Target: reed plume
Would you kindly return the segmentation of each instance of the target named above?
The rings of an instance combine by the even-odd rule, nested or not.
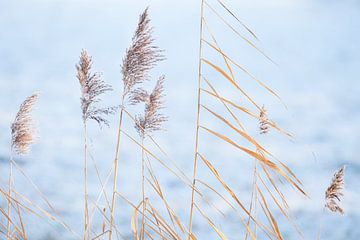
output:
[[[88,211],[88,201],[87,178],[87,120],[91,119],[97,122],[101,128],[103,124],[104,125],[109,126],[109,123],[105,116],[115,113],[117,107],[110,107],[100,108],[95,105],[96,103],[100,102],[100,95],[112,90],[112,87],[104,82],[101,78],[100,73],[91,73],[92,63],[92,59],[86,50],[82,50],[81,53],[79,62],[76,66],[77,74],[77,78],[79,81],[81,89],[81,102],[82,116],[84,128],[84,205],[84,240],[89,239],[90,225],[90,221]]]
[[[164,115],[159,112],[163,107],[164,87],[164,83],[165,77],[161,75],[151,93],[148,92],[142,88],[135,89],[131,94],[130,103],[134,105],[140,103],[145,103],[145,109],[143,114],[135,116],[135,128],[138,132],[140,136],[141,140],[141,157],[142,166],[141,170],[142,178],[141,184],[142,194],[142,201],[145,202],[145,188],[144,184],[145,178],[145,173],[144,150],[143,145],[145,137],[155,131],[161,130],[161,126],[167,119]],[[141,235],[140,239],[144,239],[145,223],[145,204],[143,204],[142,209],[142,214]]]
[[[27,98],[21,105],[17,114],[14,121],[11,126],[12,139],[11,144],[12,149],[18,154],[24,155],[28,153],[30,146],[35,140],[35,131],[33,121],[31,114],[34,106],[38,98],[38,94],[36,93]]]
[[[109,124],[108,120],[104,116],[114,114],[117,108],[115,107],[111,107],[99,108],[93,104],[100,102],[99,96],[109,91],[112,91],[112,87],[104,82],[101,78],[101,75],[98,73],[91,73],[92,59],[89,55],[86,50],[82,50],[80,57],[79,63],[76,65],[77,75],[81,88],[81,105],[83,121],[85,122],[89,119],[95,120],[100,126],[103,124],[108,126]]]
[[[11,154],[9,168],[9,176],[8,183],[9,187],[8,194],[7,219],[8,218],[6,231],[7,239],[11,238],[11,220],[12,191],[13,179],[12,175],[13,157],[13,153],[16,153],[20,155],[24,155],[28,153],[31,144],[33,144],[35,140],[35,130],[32,117],[32,111],[36,102],[38,98],[38,94],[36,93],[25,99],[21,105],[11,126],[11,133],[12,137],[11,142]]]
[[[162,52],[158,47],[154,45],[154,38],[152,37],[152,33],[153,29],[150,25],[150,19],[148,13],[148,8],[147,7],[143,13],[140,16],[136,31],[133,37],[131,46],[127,49],[126,54],[124,60],[123,58],[122,70],[124,89],[124,96],[128,95],[134,88],[134,86],[145,81],[149,79],[149,71],[160,61],[164,59]]]
[[[124,105],[127,99],[128,100],[133,97],[129,94],[135,89],[136,85],[144,82],[149,79],[149,71],[159,62],[165,59],[162,54],[162,50],[154,44],[154,39],[152,35],[153,29],[150,25],[150,19],[148,13],[148,8],[146,8],[139,18],[139,21],[135,32],[132,38],[132,42],[130,46],[126,51],[125,57],[123,59],[121,69],[123,84],[123,92],[121,102],[121,108],[119,116],[119,122],[115,155],[114,164],[113,189],[111,205],[110,219],[109,240],[112,240],[112,228],[114,224],[114,216],[116,205],[116,199],[115,195],[117,190],[117,186],[118,164],[121,132],[123,117]]]
[[[132,96],[131,100],[130,100],[132,104],[136,104],[141,102],[145,103],[145,110],[143,115],[136,116],[136,122],[135,127],[138,132],[143,139],[146,134],[150,134],[155,131],[161,130],[161,126],[167,119],[164,115],[158,112],[163,108],[163,102],[162,98],[164,97],[163,90],[164,92],[164,83],[165,77],[161,76],[158,80],[153,90],[150,94],[147,91],[140,88],[132,92]]]
[[[326,202],[325,207],[329,209],[330,211],[335,212],[339,212],[340,214],[344,214],[344,210],[343,208],[339,206],[339,201],[340,202],[343,195],[344,182],[345,170],[345,166],[342,167],[342,168],[335,173],[330,186],[327,189],[325,193],[325,198]]]
[[[267,111],[264,105],[263,105],[260,111],[259,118],[260,118],[259,125],[260,134],[265,134],[269,132],[269,126],[268,122]]]

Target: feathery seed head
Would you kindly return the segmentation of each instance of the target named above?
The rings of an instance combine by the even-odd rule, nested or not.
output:
[[[158,62],[163,60],[165,58],[161,53],[163,52],[158,47],[154,45],[154,39],[152,36],[152,28],[150,25],[150,19],[148,13],[148,9],[146,9],[140,16],[137,28],[133,37],[131,46],[127,49],[126,54],[123,60],[122,66],[122,70],[124,87],[124,96],[127,96],[134,88],[134,86],[145,81],[149,79],[149,72]]]
[[[131,105],[135,105],[140,103],[144,103],[148,101],[149,97],[150,97],[147,91],[141,88],[134,89],[136,90],[131,91],[130,99],[129,100]]]
[[[344,210],[339,206],[339,202],[341,201],[341,197],[343,196],[343,192],[342,191],[344,187],[345,166],[342,167],[342,168],[335,173],[330,186],[327,189],[325,193],[325,198],[326,202],[325,207],[329,209],[330,211],[335,212],[339,212],[340,214],[344,214]]]
[[[101,78],[101,75],[98,73],[91,73],[92,61],[91,57],[86,50],[82,50],[79,62],[76,66],[77,72],[77,77],[79,81],[81,88],[81,106],[82,110],[83,120],[85,122],[89,119],[95,120],[100,126],[109,124],[107,119],[103,116],[114,114],[117,108],[118,107],[111,107],[99,108],[93,105],[101,100],[99,97],[100,95],[112,90],[112,87],[104,82]]]
[[[168,119],[164,115],[158,112],[163,108],[163,102],[162,98],[164,97],[163,90],[164,92],[164,83],[165,77],[161,76],[158,80],[151,94],[149,94],[144,90],[137,90],[133,95],[131,101],[135,103],[144,102],[145,104],[145,110],[143,115],[136,116],[136,120],[135,127],[139,133],[141,137],[144,137],[145,135],[158,130],[161,130],[161,124]]]
[[[35,130],[31,113],[36,102],[38,98],[38,94],[36,93],[27,98],[20,106],[19,110],[16,116],[14,121],[11,126],[12,140],[12,148],[16,153],[24,155],[28,153],[30,145],[34,143],[35,139]]]
[[[260,117],[259,127],[260,131],[260,134],[265,134],[269,132],[269,128],[267,115],[267,111],[264,105],[263,105],[261,109],[259,117]]]

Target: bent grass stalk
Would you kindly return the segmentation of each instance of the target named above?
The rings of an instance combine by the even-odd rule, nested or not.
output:
[[[198,104],[196,134],[193,178],[189,225],[189,232],[188,239],[192,238],[193,210],[195,202],[195,186],[197,178],[198,156],[202,156],[199,150],[199,129],[205,130],[204,134],[210,135],[218,139],[253,158],[261,165],[263,171],[272,187],[276,190],[278,197],[271,195],[272,199],[286,218],[288,218],[288,214],[284,211],[277,198],[281,199],[286,207],[287,205],[285,198],[270,173],[270,171],[274,171],[281,178],[294,187],[306,196],[301,184],[288,166],[279,160],[264,148],[248,134],[245,127],[231,109],[233,108],[238,109],[260,121],[260,130],[263,134],[268,132],[270,126],[276,129],[285,135],[292,136],[281,129],[273,122],[267,119],[265,111],[241,85],[236,81],[232,65],[234,65],[251,78],[256,81],[259,85],[281,101],[278,95],[266,85],[254,77],[252,74],[223,52],[220,47],[204,16],[204,4],[218,17],[218,19],[222,22],[242,40],[258,52],[265,56],[269,61],[274,62],[249,39],[245,37],[222,17],[207,1],[202,1],[201,7],[199,57],[198,88]],[[283,238],[277,222],[274,218],[265,196],[255,181],[253,184],[253,192],[249,211],[231,189],[230,185],[220,178],[218,170],[208,161],[201,157],[201,158],[213,173],[222,186],[233,198],[248,217],[247,223],[243,221],[247,231],[246,238],[249,233],[253,239],[254,235],[249,229],[250,220],[254,221],[254,229],[256,235],[256,225],[260,226],[266,235],[271,239],[271,234],[279,239]],[[209,80],[204,76],[203,67],[205,67],[218,75],[212,75],[212,78],[219,78],[228,82],[234,90],[238,92],[240,96],[245,98],[246,102],[260,111],[260,116],[224,97],[217,93],[216,89],[212,86]],[[208,112],[217,120],[220,120],[223,124],[249,143],[253,146],[250,148],[237,143],[237,139],[231,140],[223,128],[219,131],[213,128],[205,127],[200,119],[200,108],[204,108]],[[236,122],[240,128],[235,127],[230,120],[226,119],[223,114],[217,112],[213,106],[209,107],[207,103],[202,99],[200,94],[202,91],[218,99]],[[213,50],[215,50],[216,55],[222,58],[227,68],[223,68],[212,59],[206,56],[202,56],[203,42]],[[269,222],[270,229],[254,218],[252,213],[253,205],[258,201],[262,209],[262,213]],[[239,19],[226,7],[222,1],[218,1],[223,8],[234,18],[239,22]],[[210,43],[205,37],[203,27],[205,26],[208,34],[211,38],[213,43]],[[202,78],[206,82],[211,91],[201,87],[201,82]],[[257,38],[250,29],[241,22],[240,23],[256,40]],[[258,177],[260,173],[254,169],[253,174],[254,180]],[[261,199],[257,199],[255,193],[260,195]],[[270,158],[276,159],[279,164],[274,162]],[[265,186],[266,190],[271,194],[270,190]]]

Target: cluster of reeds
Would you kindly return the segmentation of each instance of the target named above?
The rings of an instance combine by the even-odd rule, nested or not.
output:
[[[22,213],[26,212],[43,219],[48,219],[60,225],[77,239],[126,239],[120,228],[117,214],[123,210],[124,205],[117,206],[117,200],[121,200],[133,208],[133,215],[129,219],[134,239],[199,239],[193,226],[196,213],[220,239],[229,239],[216,220],[225,218],[225,214],[211,200],[210,195],[216,197],[238,216],[239,230],[239,238],[243,234],[245,239],[284,239],[275,211],[279,212],[301,234],[292,218],[287,199],[279,183],[287,183],[303,195],[307,196],[300,181],[289,167],[269,151],[256,139],[259,132],[262,138],[270,138],[270,129],[292,139],[290,134],[278,126],[271,118],[263,104],[258,103],[237,79],[237,72],[240,72],[272,96],[280,100],[279,96],[222,48],[215,33],[212,28],[207,14],[211,14],[238,38],[254,50],[273,62],[257,45],[258,37],[221,0],[201,0],[199,51],[199,65],[197,95],[197,116],[192,178],[188,176],[157,142],[152,133],[163,129],[163,124],[168,118],[160,112],[164,106],[164,76],[159,77],[151,91],[147,90],[143,83],[152,79],[151,71],[160,61],[164,60],[163,51],[155,45],[148,9],[141,14],[130,46],[126,51],[121,67],[123,92],[118,107],[98,107],[102,95],[111,91],[112,87],[103,81],[100,74],[92,71],[92,58],[85,49],[81,51],[79,62],[76,66],[76,76],[80,84],[81,92],[81,107],[84,132],[84,227],[81,234],[66,224],[61,216],[31,179],[12,157],[16,154],[26,154],[35,139],[35,133],[32,121],[31,112],[38,96],[34,94],[24,101],[11,127],[12,139],[8,189],[0,188],[2,194],[8,202],[7,211],[1,208],[1,215],[6,218],[5,225],[1,220],[0,233],[7,239],[27,239]],[[95,199],[89,199],[88,188],[88,162],[89,154],[87,126],[88,120],[94,120],[101,126],[110,126],[107,116],[113,115],[119,107],[119,112],[115,155],[106,179],[101,179],[94,160],[94,166],[101,185],[101,190]],[[218,146],[224,145],[243,157],[244,165],[253,163],[253,170],[250,174],[252,193],[248,200],[228,181],[206,147],[206,142],[210,139],[217,141]],[[132,182],[118,182],[120,161],[121,137],[126,137],[139,147],[141,152],[140,172],[141,178],[141,198],[135,203],[127,198],[126,194],[118,190],[118,185],[132,184]],[[191,196],[188,221],[180,218],[169,201],[153,166],[156,163],[170,173],[188,189]],[[39,207],[13,188],[13,165],[26,177],[47,205],[48,210]],[[326,208],[333,212],[344,212],[338,203],[341,199],[344,182],[344,167],[335,174],[330,186],[325,192]],[[133,136],[122,126],[125,120],[133,124],[138,136]],[[217,85],[221,81],[237,94],[228,96]],[[245,124],[245,119],[251,119],[259,131],[251,132]],[[102,222],[101,226],[95,226],[93,219],[95,212],[101,215]],[[145,109],[140,113],[132,113],[131,105],[141,105]],[[221,10],[241,28],[235,26],[224,17]],[[221,124],[220,129],[208,124],[209,120]],[[199,168],[205,169],[209,177],[200,176]],[[110,181],[112,190],[110,196],[106,189]],[[98,204],[101,199],[107,200],[105,207]],[[161,207],[152,203],[159,200]],[[212,51],[212,55],[206,55],[207,51]],[[236,99],[244,99],[240,104]],[[209,213],[209,207],[215,214]]]

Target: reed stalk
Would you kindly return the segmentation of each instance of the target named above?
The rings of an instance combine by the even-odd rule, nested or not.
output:
[[[117,108],[115,107],[108,107],[100,108],[95,104],[101,101],[100,95],[112,90],[111,86],[105,83],[101,78],[101,74],[96,72],[92,74],[92,57],[88,54],[86,50],[82,50],[80,55],[79,62],[76,66],[77,74],[76,76],[80,84],[81,92],[81,105],[83,125],[84,135],[84,165],[83,169],[84,179],[84,230],[83,239],[85,240],[90,238],[90,223],[88,203],[88,145],[87,120],[95,120],[101,128],[104,125],[109,126],[109,123],[105,116],[114,114]]]
[[[112,230],[114,223],[114,218],[116,207],[117,180],[118,176],[119,152],[121,136],[121,132],[123,121],[123,114],[126,102],[135,94],[133,92],[138,84],[140,84],[149,79],[149,72],[158,62],[163,60],[162,52],[158,47],[153,44],[154,40],[152,36],[152,28],[150,25],[150,19],[148,13],[148,8],[146,8],[144,12],[140,15],[137,27],[132,39],[132,42],[130,46],[127,50],[121,67],[123,86],[123,93],[121,99],[121,108],[119,116],[119,123],[117,131],[117,140],[114,163],[113,164],[114,170],[113,187],[111,207],[110,218],[109,240],[112,240]]]
[[[116,207],[116,197],[117,187],[118,169],[119,153],[121,137],[121,132],[123,120],[123,114],[124,110],[123,103],[124,105],[125,94],[122,95],[120,114],[119,112],[119,121],[117,133],[117,141],[116,145],[115,158],[113,164],[114,171],[113,180],[113,187],[111,205],[110,213],[109,234],[109,240],[111,240],[113,231],[112,230],[114,222],[115,211]]]
[[[83,171],[84,177],[84,234],[83,239],[85,240],[89,238],[89,229],[88,231],[90,224],[89,220],[88,203],[88,172],[87,153],[87,129],[87,125],[85,120],[83,124],[84,134],[84,167]]]
[[[10,237],[11,231],[11,207],[12,203],[11,202],[12,184],[13,164],[12,165],[13,157],[13,153],[12,155],[13,150],[11,148],[11,153],[9,165],[9,173],[8,186],[8,190],[7,213],[8,221],[7,219],[6,237],[9,240],[11,239],[11,235]]]
[[[145,223],[145,170],[144,151],[144,147],[143,149],[144,143],[144,136],[142,136],[141,139],[141,184],[142,200],[143,204],[142,205],[142,211],[141,230],[141,236],[140,234],[142,240],[144,239]]]
[[[190,209],[189,224],[188,231],[189,229],[188,240],[190,240],[192,236],[193,217],[193,214],[195,198],[195,186],[196,182],[197,166],[198,155],[199,141],[200,116],[200,111],[201,101],[200,103],[201,95],[200,97],[201,91],[201,87],[202,59],[202,49],[203,27],[203,22],[204,4],[204,0],[201,0],[200,21],[200,26],[199,47],[199,54],[198,59],[199,57],[198,66],[198,75],[197,106],[197,110],[196,131],[194,156],[193,169],[192,185],[191,196],[191,204]]]
[[[30,145],[35,142],[35,130],[33,121],[32,116],[32,111],[36,102],[39,94],[35,93],[24,100],[20,106],[15,118],[11,126],[11,132],[12,136],[11,143],[10,156],[9,171],[8,188],[8,193],[7,220],[8,218],[6,229],[6,238],[11,240],[11,216],[12,198],[13,172],[13,156],[16,152],[19,155],[26,155],[30,149]]]

